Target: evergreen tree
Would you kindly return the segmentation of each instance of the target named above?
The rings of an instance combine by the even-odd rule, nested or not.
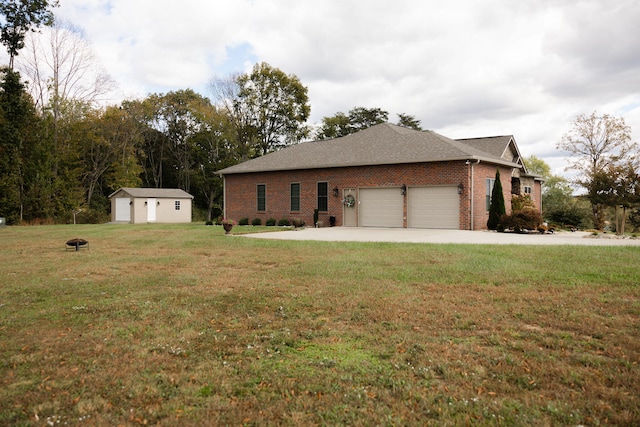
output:
[[[499,224],[501,217],[506,214],[504,198],[502,186],[500,179],[500,173],[498,168],[496,171],[495,182],[492,191],[490,204],[489,211],[489,217],[487,223],[488,229],[492,230],[496,230]]]

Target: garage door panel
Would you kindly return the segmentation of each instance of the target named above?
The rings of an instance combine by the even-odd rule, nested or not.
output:
[[[404,208],[403,207],[404,199],[402,194],[400,188],[392,187],[394,188],[374,188],[360,189],[359,194],[359,225],[367,227],[403,227]]]
[[[412,228],[458,229],[459,229],[459,196],[457,193],[457,187],[417,187],[408,189],[408,226]]]

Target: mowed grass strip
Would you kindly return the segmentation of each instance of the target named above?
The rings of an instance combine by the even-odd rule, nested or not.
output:
[[[86,425],[337,425],[640,425],[640,290],[640,249],[635,247],[501,246],[266,241],[225,235],[220,226],[188,225],[10,227],[0,230],[0,425]],[[74,237],[89,239],[89,249],[66,251],[63,242]]]

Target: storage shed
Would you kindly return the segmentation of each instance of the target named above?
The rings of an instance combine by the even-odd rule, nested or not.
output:
[[[193,196],[180,189],[136,188],[126,188],[122,187],[109,196],[111,203],[111,220],[114,222],[138,224],[143,223],[189,223],[192,219],[192,204]]]

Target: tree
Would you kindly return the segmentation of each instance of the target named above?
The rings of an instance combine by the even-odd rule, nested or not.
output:
[[[332,139],[342,137],[352,133],[350,125],[350,120],[348,116],[341,112],[337,112],[333,117],[325,117],[322,119],[322,123],[320,127],[316,132],[315,138],[321,140]]]
[[[37,106],[43,113],[50,112],[57,120],[64,112],[65,101],[74,101],[92,105],[115,87],[115,82],[104,70],[95,56],[90,44],[82,35],[80,31],[71,25],[56,22],[49,31],[39,35],[31,34],[26,40],[26,54],[19,58],[16,65],[30,82],[29,90]]]
[[[31,175],[26,173],[27,164],[30,159],[28,154],[38,138],[38,119],[31,99],[26,91],[18,73],[7,67],[0,69],[1,80],[0,85],[0,216],[6,217],[9,223],[24,220],[25,201]]]
[[[0,0],[0,14],[4,16],[4,22],[0,23],[0,42],[6,47],[10,57],[9,66],[13,71],[14,59],[18,53],[24,46],[25,35],[29,31],[34,31],[43,26],[51,26],[55,20],[51,8],[58,6],[58,0]]]
[[[145,187],[159,188],[163,188],[163,182],[164,166],[167,161],[168,155],[168,138],[158,129],[159,125],[156,124],[159,109],[155,97],[150,96],[143,100],[124,101],[121,106],[137,129],[137,133],[141,138],[140,144],[136,151],[136,155],[141,165],[143,165],[142,178]]]
[[[216,106],[226,115],[234,135],[232,143],[234,146],[234,151],[238,161],[245,161],[258,155],[256,148],[258,145],[257,138],[258,140],[257,132],[252,123],[250,112],[246,103],[241,102],[239,95],[240,87],[238,82],[241,76],[240,74],[233,74],[226,77],[217,77],[211,80],[210,87]]]
[[[210,87],[215,104],[227,115],[234,131],[236,150],[239,162],[262,155],[288,145],[297,143],[309,135],[309,129],[305,124],[311,112],[306,88],[295,75],[288,75],[264,62],[255,65],[250,74],[236,74],[225,77],[217,77],[211,80]]]
[[[93,53],[90,45],[77,29],[69,25],[56,22],[51,28],[37,34],[32,32],[25,38],[25,53],[17,58],[16,66],[29,80],[28,88],[45,123],[41,143],[48,150],[42,152],[43,158],[48,156],[50,165],[48,169],[39,171],[38,176],[48,175],[49,200],[57,205],[55,216],[76,209],[84,199],[87,191],[75,183],[84,172],[73,171],[69,167],[69,161],[76,162],[75,158],[83,154],[75,142],[69,140],[70,133],[79,123],[84,122],[99,99],[114,87],[114,82],[102,69]]]
[[[323,118],[321,126],[316,133],[316,139],[323,140],[341,137],[363,130],[378,124],[387,122],[389,113],[379,108],[373,108],[355,107],[346,115],[340,111],[333,116]]]
[[[632,157],[622,164],[610,164],[598,172],[594,177],[590,197],[591,200],[607,206],[614,207],[616,214],[616,230],[617,234],[624,234],[625,230],[625,224],[628,210],[640,202],[640,173],[637,162]],[[623,213],[618,214],[619,207]]]
[[[223,179],[215,172],[236,163],[236,159],[234,155],[233,132],[233,126],[230,125],[229,118],[223,113],[216,111],[206,128],[194,136],[194,155],[195,165],[192,183],[194,202],[206,207],[207,213],[207,220],[212,220],[215,211],[216,216],[222,212]]]
[[[544,181],[542,185],[542,204],[544,212],[544,216],[547,221],[564,225],[583,226],[585,221],[583,209],[578,205],[582,205],[573,195],[573,189],[568,180],[561,176],[551,174],[551,167],[543,160],[533,155],[523,159],[523,160],[528,171],[541,176]]]
[[[84,188],[86,192],[86,205],[91,207],[97,189],[106,184],[111,192],[122,186],[138,186],[141,169],[135,158],[135,149],[138,142],[139,134],[135,126],[129,119],[125,111],[115,106],[109,106],[104,111],[92,110],[78,127],[77,139],[83,142],[80,147],[83,167]],[[108,176],[108,183],[103,179]]]
[[[534,155],[532,155],[523,159],[525,165],[528,172],[539,175],[546,181],[551,175],[551,170],[549,165],[543,160]]]
[[[489,212],[489,217],[487,223],[488,230],[496,230],[499,224],[501,217],[506,214],[506,210],[499,169],[496,170],[495,180],[492,191]]]
[[[188,192],[190,191],[191,179],[195,163],[194,158],[194,146],[193,137],[208,128],[210,118],[214,113],[214,109],[209,100],[196,93],[190,89],[159,95],[150,95],[147,100],[155,107],[153,118],[153,127],[166,137],[168,151],[171,155],[172,169],[175,173],[176,186]]]
[[[388,121],[388,112],[380,109],[381,108],[372,108],[368,109],[363,107],[357,107],[349,111],[350,127],[354,133],[368,128],[378,124],[384,123]]]
[[[601,172],[606,165],[616,163],[627,156],[630,152],[637,151],[637,146],[630,143],[631,128],[625,124],[624,118],[616,118],[605,114],[598,117],[595,112],[588,116],[582,114],[576,117],[573,123],[573,128],[567,133],[563,135],[562,140],[556,145],[560,149],[568,152],[573,156],[567,169],[578,172],[577,183],[586,189],[591,201],[594,227],[598,229],[604,229],[604,221],[601,203],[597,203],[597,198],[591,198],[594,194],[594,181],[597,174]]]
[[[397,124],[404,127],[416,130],[421,131],[423,130],[420,124],[420,120],[417,120],[414,116],[401,113],[398,116],[399,120]]]
[[[288,75],[264,62],[255,65],[251,73],[239,76],[237,80],[239,88],[237,102],[241,104],[234,109],[243,111],[248,123],[255,132],[258,154],[263,155],[287,145],[298,143],[304,138],[308,136],[309,129],[305,124],[310,114],[310,107],[306,88],[295,75]]]

